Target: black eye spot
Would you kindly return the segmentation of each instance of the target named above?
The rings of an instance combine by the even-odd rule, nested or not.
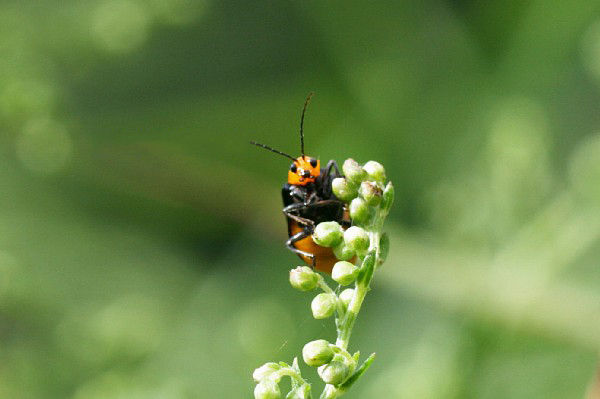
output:
[[[310,164],[314,169],[317,165],[317,160],[315,159],[311,159],[310,162]]]
[[[291,165],[290,170],[292,173],[296,173],[297,169],[297,165],[295,163]]]

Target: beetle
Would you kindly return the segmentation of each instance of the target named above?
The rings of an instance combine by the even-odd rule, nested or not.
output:
[[[303,128],[305,113],[313,93],[310,93],[305,101],[301,116],[300,127],[301,155],[295,158],[288,154],[263,144],[252,141],[250,143],[288,158],[292,160],[288,173],[287,183],[282,187],[283,210],[288,226],[288,239],[286,243],[287,248],[298,255],[305,262],[315,269],[330,274],[333,266],[338,261],[331,248],[322,247],[313,242],[312,235],[317,224],[327,221],[336,221],[345,228],[351,226],[346,205],[333,194],[332,187],[332,180],[337,177],[343,177],[335,160],[330,160],[324,168],[320,168],[320,160],[306,155],[304,149],[304,137]]]

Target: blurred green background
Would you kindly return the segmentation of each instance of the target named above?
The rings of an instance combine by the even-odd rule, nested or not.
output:
[[[45,398],[101,399],[132,398],[251,398],[252,370],[268,360],[292,361],[306,341],[318,338],[334,339],[332,320],[314,321],[309,312],[310,295],[294,291],[287,282],[288,271],[300,261],[283,247],[286,233],[279,192],[286,178],[288,161],[247,144],[253,139],[297,155],[299,114],[308,91],[316,91],[305,124],[307,153],[323,160],[382,161],[397,190],[396,203],[387,224],[393,247],[385,267],[378,273],[357,324],[350,349],[379,354],[373,366],[347,398],[582,398],[595,372],[600,339],[600,1],[510,0],[491,2],[438,0],[385,2],[157,0],[3,1],[0,7],[0,397],[14,399]],[[317,374],[304,368],[314,382]]]

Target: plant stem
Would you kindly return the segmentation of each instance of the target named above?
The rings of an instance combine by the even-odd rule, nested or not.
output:
[[[307,384],[307,383],[297,371],[292,368],[288,367],[284,368],[283,368],[278,372],[279,376],[283,377],[284,376],[288,376],[297,381],[298,383],[303,384]]]
[[[370,283],[373,275],[372,271],[376,259],[378,259],[379,251],[380,231],[369,231],[370,241],[369,254],[363,260],[361,266],[361,274],[368,278],[357,279],[354,294],[349,304],[346,312],[338,325],[338,337],[336,341],[336,346],[344,349],[348,348],[349,341],[353,326],[369,288]]]
[[[329,286],[325,280],[322,275],[318,274],[318,286],[326,293],[335,295],[335,293]],[[336,301],[336,310],[337,314],[336,319],[337,320],[343,317],[344,315],[344,309],[342,304],[340,300],[338,298]]]
[[[375,267],[379,263],[380,253],[381,230],[383,225],[383,221],[387,215],[387,212],[378,212],[372,224],[366,229],[370,239],[370,243],[367,255],[362,260],[360,268],[360,272],[355,284],[354,294],[344,314],[338,312],[338,318],[336,319],[337,331],[337,335],[336,345],[342,349],[347,350],[353,327],[366,295],[369,289]],[[327,383],[319,399],[334,399],[344,394],[347,387],[336,387]],[[373,359],[373,355],[364,369],[366,370]]]
[[[365,277],[357,279],[353,296],[344,315],[338,325],[338,336],[335,345],[341,348],[347,350],[351,333],[363,301],[369,289],[370,282],[372,278],[375,261],[376,251],[371,251],[364,259],[361,266],[361,274]]]

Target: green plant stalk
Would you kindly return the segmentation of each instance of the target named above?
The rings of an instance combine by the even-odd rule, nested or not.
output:
[[[347,350],[353,327],[363,302],[369,289],[369,286],[372,279],[376,256],[376,251],[370,251],[365,257],[362,263],[360,273],[355,286],[354,294],[344,315],[338,323],[338,336],[336,342],[336,346]],[[379,237],[377,232],[374,236]]]
[[[294,381],[295,381],[300,384],[307,384],[307,383],[302,377],[299,372],[290,367],[286,367],[275,373],[280,377],[288,376]]]
[[[336,264],[337,270],[333,279],[340,284],[335,292],[328,284],[323,276],[305,267],[299,267],[290,271],[290,282],[294,288],[304,291],[309,291],[318,287],[326,294],[318,294],[311,304],[314,317],[318,319],[331,316],[333,312],[331,298],[335,298],[335,321],[337,336],[335,346],[324,340],[312,341],[305,345],[303,353],[305,363],[318,369],[320,378],[327,383],[321,394],[319,399],[334,399],[343,395],[366,371],[374,360],[376,354],[372,354],[359,366],[359,351],[351,355],[347,350],[353,328],[367,293],[375,270],[385,260],[390,242],[382,232],[384,221],[388,214],[394,199],[394,188],[391,182],[384,186],[385,174],[383,167],[375,161],[368,161],[364,169],[354,161],[350,159],[344,163],[343,170],[353,184],[360,184],[360,188],[349,197],[339,187],[348,181],[343,178],[336,178],[332,184],[334,192],[340,198],[344,197],[349,205],[348,210],[354,225],[345,231],[337,222],[324,222],[318,225],[313,236],[315,243],[327,247],[333,246],[335,241],[339,242],[339,235],[343,232],[344,245],[357,256],[356,267],[350,266],[351,271],[345,274],[349,266]],[[255,390],[255,398],[260,399],[280,397],[278,382],[284,376],[289,376],[292,381],[292,389],[286,397],[298,399],[311,399],[310,384],[303,379],[296,358],[292,366],[279,362],[280,370],[270,372],[278,366],[268,363],[255,370],[254,378],[258,384]],[[337,292],[355,277],[354,286],[348,303],[345,293],[343,300]]]
[[[363,302],[369,289],[375,267],[379,260],[381,251],[380,247],[381,235],[384,220],[387,215],[387,210],[383,210],[377,212],[373,221],[370,225],[365,227],[370,239],[370,244],[367,255],[363,258],[360,268],[360,272],[355,284],[354,294],[345,312],[336,319],[337,331],[337,336],[336,345],[342,349],[347,350],[351,334]],[[374,359],[374,355],[371,355],[355,374],[349,378],[349,384],[344,384],[338,387],[328,384],[325,387],[319,399],[334,399],[344,394],[347,390],[366,370]]]
[[[360,273],[355,286],[355,291],[346,311],[342,317],[335,322],[338,324],[338,336],[335,345],[347,351],[348,346],[353,327],[365,297],[369,289],[370,282],[371,282],[376,261],[377,248],[373,248],[365,257],[362,263]],[[339,397],[344,394],[351,385],[344,385],[336,387],[327,383],[319,399],[333,399]],[[373,238],[376,238],[376,246],[378,246],[380,234],[375,232],[371,238],[371,246],[373,246]],[[367,369],[361,369],[360,376]],[[352,382],[356,381],[355,377]]]
[[[369,239],[370,244],[367,255],[362,260],[359,276],[356,281],[354,294],[348,306],[346,312],[340,320],[336,320],[338,336],[335,344],[343,349],[347,349],[354,324],[366,295],[369,289],[373,274],[374,269],[380,258],[380,245],[383,223],[388,213],[388,209],[383,210],[378,210],[372,222],[369,226],[365,226]]]

